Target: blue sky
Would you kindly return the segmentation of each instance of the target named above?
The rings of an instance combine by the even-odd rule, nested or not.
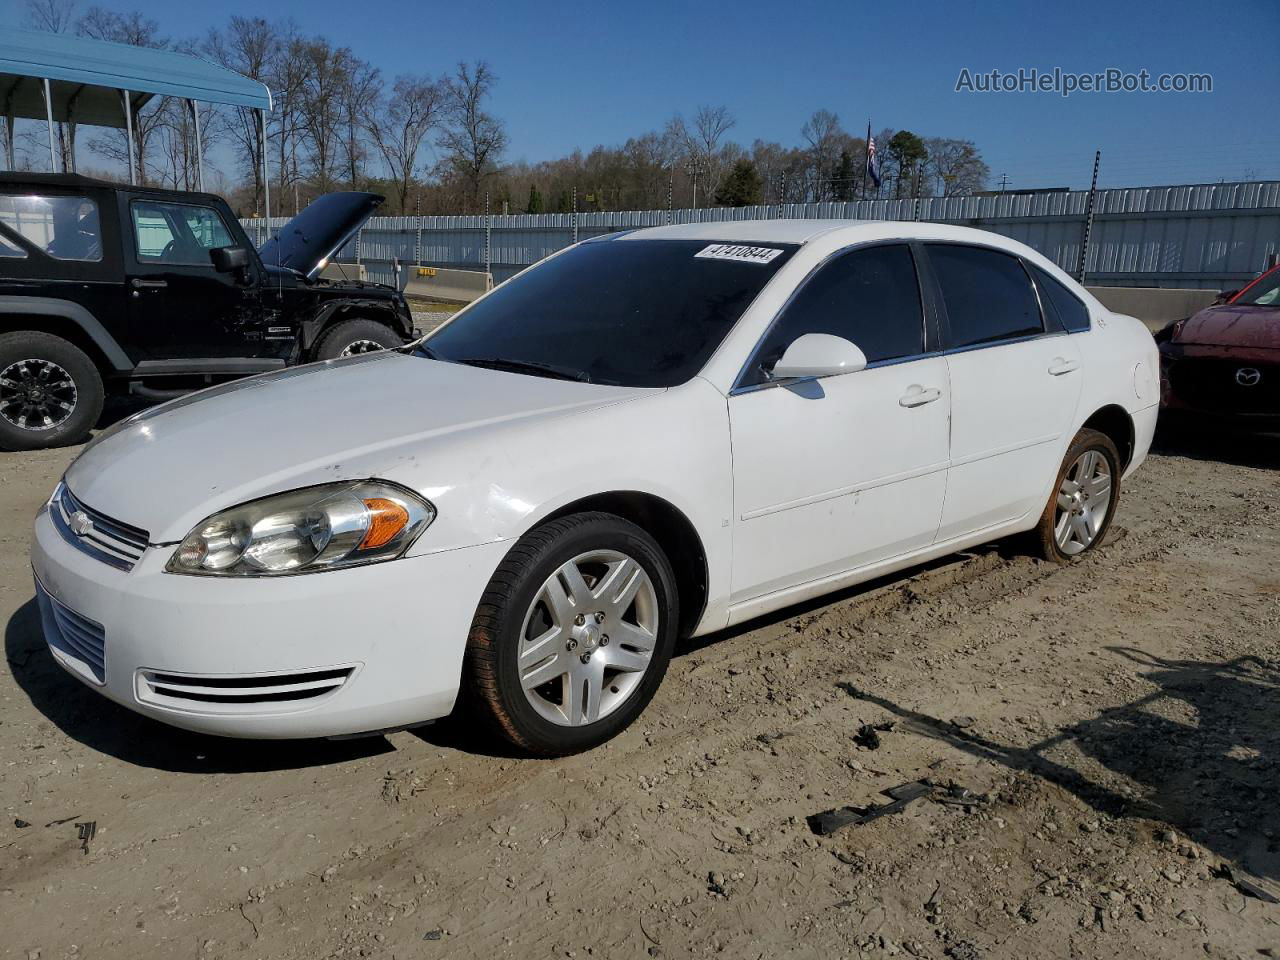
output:
[[[1280,131],[1275,124],[1274,95],[1280,87],[1280,4],[1273,0],[1238,0],[1210,5],[1183,0],[1065,4],[966,1],[862,4],[846,0],[710,3],[443,3],[383,0],[363,5],[344,0],[279,0],[269,10],[347,46],[391,76],[404,72],[444,72],[458,59],[487,58],[499,77],[492,109],[508,123],[511,159],[539,160],[657,128],[675,111],[690,112],[700,103],[726,104],[738,120],[731,136],[748,145],[756,137],[795,144],[804,119],[818,107],[835,111],[851,133],[890,125],[927,135],[973,138],[990,164],[994,182],[1007,173],[1010,186],[1087,185],[1095,147],[1103,150],[1103,185],[1215,181],[1243,177],[1280,178]],[[1033,68],[1090,73],[1112,67],[1130,71],[1209,73],[1213,78],[1212,94],[966,94],[954,92],[958,73]],[[167,0],[105,0],[110,9],[143,11],[174,36],[197,35],[233,14],[262,15],[268,6],[259,0],[221,0],[216,4]],[[0,0],[0,26],[21,24],[23,0]]]

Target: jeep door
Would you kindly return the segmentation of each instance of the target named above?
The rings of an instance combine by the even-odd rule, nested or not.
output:
[[[263,322],[258,262],[252,258],[249,270],[239,273],[218,273],[210,260],[211,249],[237,245],[236,235],[219,210],[213,205],[128,195],[122,215],[126,232],[126,266],[132,350],[149,362],[204,358],[253,358],[263,354]]]

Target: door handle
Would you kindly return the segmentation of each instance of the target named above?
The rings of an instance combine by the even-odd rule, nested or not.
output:
[[[167,281],[161,280],[145,280],[136,278],[131,280],[131,285],[134,289],[149,288],[163,288],[167,287]]]
[[[1054,376],[1060,376],[1074,371],[1079,368],[1079,361],[1076,360],[1059,357],[1052,362],[1048,368],[1048,373]]]
[[[941,390],[937,388],[924,388],[917,384],[911,386],[905,394],[898,401],[900,406],[910,408],[921,406],[938,400],[941,395]]]

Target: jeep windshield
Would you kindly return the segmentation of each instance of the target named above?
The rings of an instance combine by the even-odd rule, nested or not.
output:
[[[519,373],[633,387],[670,387],[686,382],[700,370],[762,288],[795,251],[795,245],[750,246],[706,241],[620,239],[587,242],[525,271],[483,298],[423,342],[416,352],[423,357]]]

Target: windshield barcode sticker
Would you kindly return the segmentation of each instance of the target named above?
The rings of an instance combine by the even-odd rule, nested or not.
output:
[[[712,244],[697,253],[695,257],[700,258],[724,260],[761,264],[767,264],[783,252],[781,249],[755,246],[732,244]]]

